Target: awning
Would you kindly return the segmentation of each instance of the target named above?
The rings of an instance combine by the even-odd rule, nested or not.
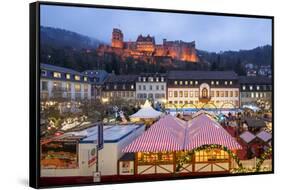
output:
[[[183,125],[182,127],[178,120],[176,122],[176,118],[170,115],[166,115],[165,117],[160,118],[160,120],[155,123],[146,131],[139,137],[134,141],[122,150],[124,152],[149,152],[166,151],[170,151],[181,150],[182,148],[182,144],[184,141],[184,132],[185,130]]]
[[[187,135],[187,139],[186,143],[184,147],[185,150],[191,150],[195,148],[199,147],[203,145],[208,145],[215,144],[220,145],[232,150],[235,149],[239,149],[243,148],[241,146],[227,131],[214,119],[205,114],[201,114],[201,115],[188,122]]]
[[[242,148],[238,142],[217,122],[212,118],[206,114],[202,113],[195,118],[187,122],[170,115],[165,116],[155,123],[146,131],[134,141],[122,150],[124,152],[149,152],[170,151],[187,150],[191,150],[195,148],[203,145],[214,144],[225,146],[229,149],[240,149]]]

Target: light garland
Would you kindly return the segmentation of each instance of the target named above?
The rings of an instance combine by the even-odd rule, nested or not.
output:
[[[212,144],[210,145],[203,145],[194,149],[193,149],[190,151],[184,156],[180,159],[177,165],[176,169],[177,173],[183,165],[183,164],[191,161],[192,159],[192,157],[196,151],[207,150],[215,149],[219,149],[227,152],[236,162],[238,166],[238,169],[242,170],[243,168],[243,166],[240,160],[236,154],[235,154],[230,150],[226,147],[221,145],[216,144]]]
[[[272,155],[272,147],[269,147],[261,156],[261,157],[258,162],[256,166],[256,172],[262,171],[261,168],[262,165],[265,160],[268,156]]]

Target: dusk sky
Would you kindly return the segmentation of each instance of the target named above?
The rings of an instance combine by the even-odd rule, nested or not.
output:
[[[139,34],[145,35],[149,34],[155,37],[156,43],[162,43],[163,38],[170,40],[196,41],[196,48],[198,49],[217,52],[222,51],[231,50],[250,49],[267,44],[271,45],[271,19],[250,18],[201,15],[156,12],[136,11],[101,9],[92,8],[72,7],[41,5],[41,25],[59,28],[68,30],[92,37],[108,43],[111,41],[112,28],[119,28],[123,31],[125,41],[135,41]]]

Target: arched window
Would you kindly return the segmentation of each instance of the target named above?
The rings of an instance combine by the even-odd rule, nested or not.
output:
[[[202,91],[202,98],[207,98],[208,96],[208,92],[207,88],[203,88]]]

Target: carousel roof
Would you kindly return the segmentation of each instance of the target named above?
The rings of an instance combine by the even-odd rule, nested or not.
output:
[[[230,149],[241,149],[241,147],[233,137],[217,122],[209,116],[203,113],[194,118],[187,122],[170,115],[167,115],[163,117],[155,123],[146,131],[140,136],[136,139],[130,144],[121,151],[126,152],[148,152],[167,151],[190,150],[203,145],[216,144],[224,146]]]
[[[163,113],[154,109],[155,108],[152,108],[148,100],[146,100],[145,104],[141,106],[141,109],[137,111],[137,112],[130,116],[130,118],[134,118],[147,119],[154,119],[160,117]]]

